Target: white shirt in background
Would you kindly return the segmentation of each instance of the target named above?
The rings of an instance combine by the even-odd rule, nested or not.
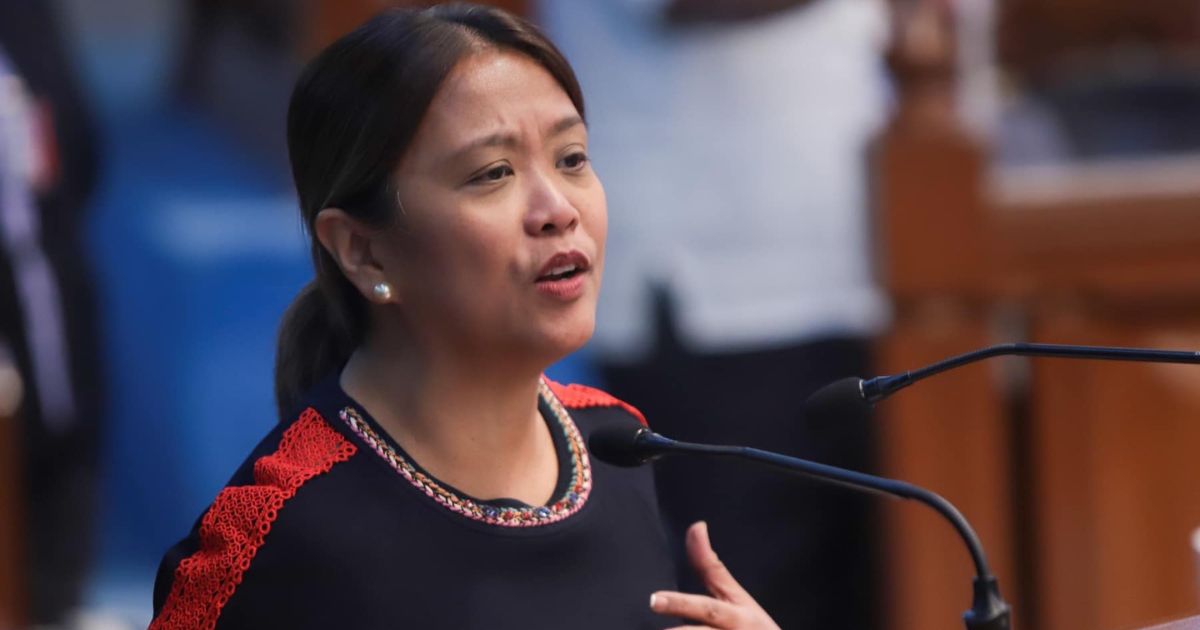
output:
[[[659,16],[665,0],[542,0],[539,20],[575,67],[584,90],[590,134],[590,154],[608,194],[610,228],[604,281],[593,348],[608,359],[633,360],[652,349],[651,285],[662,285],[673,296],[681,339],[696,351],[745,350],[840,334],[863,335],[876,331],[887,319],[886,301],[873,281],[867,188],[867,144],[885,120],[888,94],[882,59],[889,29],[886,5],[882,0],[820,0],[758,20],[730,24],[671,28]]]

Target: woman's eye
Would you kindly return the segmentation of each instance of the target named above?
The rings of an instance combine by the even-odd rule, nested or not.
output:
[[[560,161],[560,166],[569,170],[579,170],[588,162],[589,158],[584,152],[576,152],[563,157]]]
[[[481,173],[472,179],[470,183],[494,183],[514,174],[513,168],[506,164],[502,164],[491,168]]]

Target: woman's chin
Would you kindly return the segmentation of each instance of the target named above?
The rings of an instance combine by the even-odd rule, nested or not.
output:
[[[551,363],[558,361],[583,347],[591,339],[594,329],[594,318],[589,318],[585,321],[571,322],[567,325],[557,326],[547,332],[539,344],[544,349],[544,353]]]

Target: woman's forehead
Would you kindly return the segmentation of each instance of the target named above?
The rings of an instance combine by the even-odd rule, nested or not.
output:
[[[540,64],[527,56],[511,51],[489,49],[465,58],[458,63],[444,81],[431,103],[426,121],[441,134],[462,138],[498,132],[501,127],[536,125],[543,133],[563,118],[576,112],[573,102],[552,75]]]

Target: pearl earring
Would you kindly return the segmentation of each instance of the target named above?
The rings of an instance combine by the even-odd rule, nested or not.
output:
[[[374,295],[379,300],[383,302],[391,301],[393,294],[392,286],[386,282],[380,282],[373,286]]]

